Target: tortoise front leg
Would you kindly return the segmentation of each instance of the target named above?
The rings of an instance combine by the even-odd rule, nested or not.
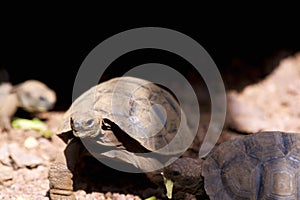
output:
[[[10,120],[11,122],[10,117],[6,116],[2,116],[1,119],[1,125],[3,126],[2,129],[4,131],[9,132],[11,129],[12,128],[10,122]]]
[[[8,132],[11,130],[11,120],[12,116],[16,113],[18,105],[18,101],[16,95],[14,94],[8,94],[1,100],[0,107],[0,125],[2,129]]]
[[[73,172],[77,161],[81,150],[81,145],[79,140],[77,140],[73,139],[67,146],[65,150],[58,155],[55,161],[50,167],[49,175],[50,189],[50,199],[53,200],[75,200],[75,196],[73,192],[73,179],[72,181],[73,175],[72,171]]]

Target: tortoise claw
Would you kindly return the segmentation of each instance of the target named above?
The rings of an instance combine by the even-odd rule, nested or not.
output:
[[[53,200],[74,200],[76,199],[75,196],[72,191],[66,191],[58,189],[51,189],[50,192],[50,199]]]

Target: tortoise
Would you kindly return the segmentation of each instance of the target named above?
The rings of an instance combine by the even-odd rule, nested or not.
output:
[[[87,156],[92,156],[104,162],[108,160],[105,164],[110,167],[130,173],[141,172],[146,173],[153,182],[162,180],[161,175],[157,176],[164,164],[170,162],[186,150],[194,138],[188,126],[184,113],[179,104],[173,95],[165,89],[155,84],[143,79],[135,77],[126,76],[124,77],[116,77],[92,87],[77,98],[63,116],[61,127],[57,130],[57,134],[67,145],[65,149],[50,166],[49,176],[50,186],[50,199],[74,199],[74,184],[72,177],[77,176],[79,173],[76,167]],[[126,166],[121,169],[120,166]]]
[[[48,87],[43,83],[37,80],[28,80],[13,86],[11,83],[7,82],[1,83],[0,88],[0,128],[9,131],[11,128],[10,122],[12,117],[16,112],[18,107],[20,107],[27,111],[32,113],[35,112],[43,112],[52,109],[56,101],[56,95],[54,91]]]
[[[300,173],[300,135],[296,133],[275,132],[267,131],[265,132],[260,132],[240,138],[227,141],[217,146],[205,159],[184,158],[180,158],[165,168],[163,173],[167,181],[170,180],[174,183],[174,189],[173,194],[184,192],[198,196],[202,199],[209,198],[213,200],[222,199],[226,200],[233,199],[299,199],[300,195],[300,187],[299,183]]]

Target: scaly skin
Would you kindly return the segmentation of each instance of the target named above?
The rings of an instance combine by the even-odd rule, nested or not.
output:
[[[204,199],[206,198],[204,190],[204,181],[202,175],[201,176],[202,170],[202,163],[205,161],[201,159],[187,158],[180,158],[175,161],[171,164],[169,166],[165,167],[163,171],[164,177],[172,181],[174,185],[173,195],[173,199],[181,199],[190,198],[194,195],[199,195],[203,197]]]
[[[76,163],[79,160],[78,156],[82,154],[82,144],[80,144],[80,140],[76,138],[70,140],[70,142],[67,146],[64,152],[60,153],[57,157],[54,163],[51,164],[49,172],[50,192],[50,199],[53,200],[75,200],[75,197],[73,191],[73,180],[72,180],[75,167]]]

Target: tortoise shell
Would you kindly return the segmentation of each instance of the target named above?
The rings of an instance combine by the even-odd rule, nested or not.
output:
[[[185,137],[181,137],[174,141],[175,143],[166,152],[178,153],[183,151],[181,147],[191,141],[193,140],[193,136],[190,132],[186,120],[185,115],[176,99],[167,91],[155,84],[145,80],[133,77],[119,77],[101,83],[89,89],[76,99],[63,117],[62,127],[58,131],[59,135],[63,133],[73,131],[74,136],[81,137],[99,137],[100,134],[105,135],[114,134],[113,131],[109,131],[107,127],[113,124],[119,127],[129,137],[135,140],[148,150],[153,151],[166,147],[174,138],[178,132],[183,133]],[[115,145],[108,139],[101,142],[105,145]]]
[[[223,143],[219,146],[208,156],[203,164],[203,171],[205,190],[211,199],[299,199],[300,195],[300,136],[295,133],[271,132],[262,132]]]

